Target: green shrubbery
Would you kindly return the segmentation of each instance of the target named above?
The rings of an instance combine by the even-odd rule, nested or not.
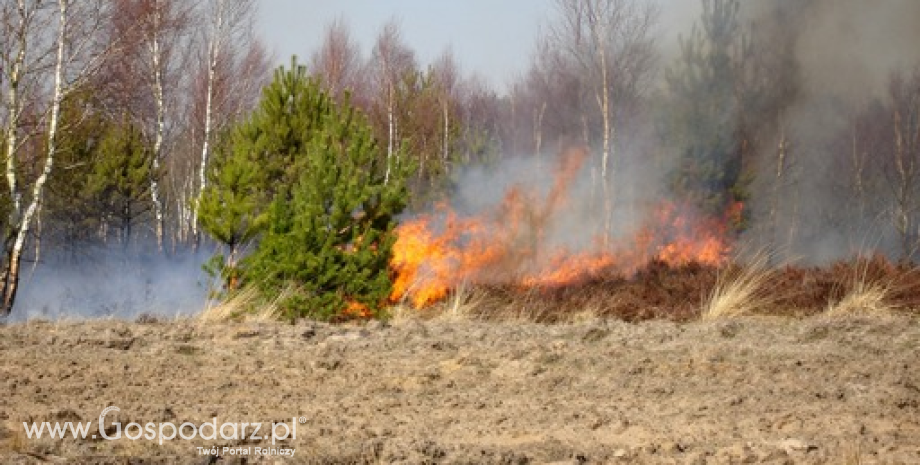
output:
[[[388,264],[394,238],[395,217],[404,207],[409,196],[404,182],[408,167],[387,166],[387,158],[373,138],[367,120],[347,102],[336,104],[307,73],[305,68],[294,63],[290,69],[280,68],[275,72],[274,81],[264,90],[259,108],[233,131],[210,173],[210,185],[203,194],[199,208],[202,227],[230,250],[223,265],[225,285],[231,292],[238,286],[255,286],[267,300],[293,289],[281,304],[286,316],[328,319],[347,315],[349,308],[366,308],[368,313],[375,316],[391,291]],[[256,245],[252,253],[240,259],[244,247],[253,241]]]

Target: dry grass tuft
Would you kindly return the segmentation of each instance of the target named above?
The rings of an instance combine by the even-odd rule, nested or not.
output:
[[[389,323],[397,327],[405,324],[418,318],[420,311],[413,308],[405,302],[404,302],[391,306],[387,310]]]
[[[482,293],[471,289],[464,284],[452,291],[450,298],[443,304],[439,310],[438,317],[450,321],[469,321],[478,318],[484,303],[484,297]]]
[[[825,314],[832,317],[863,315],[877,315],[890,314],[899,307],[892,301],[891,297],[895,290],[894,285],[890,280],[882,278],[873,278],[869,276],[870,261],[862,260],[856,265],[849,291],[838,302],[830,302]]]
[[[221,301],[214,305],[209,304],[199,316],[199,321],[208,323],[229,321],[238,319],[251,308],[255,305],[258,298],[258,292],[253,288],[246,288]]]
[[[236,293],[229,298],[213,306],[208,306],[199,317],[199,321],[208,323],[233,321],[238,322],[258,322],[277,321],[282,314],[281,303],[296,293],[296,288],[289,286],[271,301],[267,303],[262,301],[258,291],[252,287],[245,288]]]
[[[774,273],[768,266],[769,260],[768,256],[764,254],[758,254],[747,264],[743,266],[732,266],[719,274],[716,284],[708,300],[704,304],[701,314],[701,318],[706,321],[750,315],[758,310],[771,306],[774,300],[766,285]]]
[[[887,285],[880,283],[873,283],[861,282],[856,285],[838,302],[829,305],[826,314],[830,316],[863,315],[874,315],[891,313],[896,308],[891,304],[887,302],[892,289]]]

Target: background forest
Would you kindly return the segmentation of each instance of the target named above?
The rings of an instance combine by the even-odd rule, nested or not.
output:
[[[695,221],[720,220],[726,236],[749,249],[769,250],[773,260],[821,264],[860,253],[875,253],[913,264],[920,254],[920,60],[914,36],[892,43],[865,45],[884,22],[858,24],[862,18],[920,18],[917,5],[894,2],[865,6],[860,2],[701,0],[701,14],[675,45],[659,38],[660,5],[643,0],[560,0],[534,45],[530,67],[501,89],[467,73],[449,49],[431,63],[421,63],[394,20],[382,27],[369,50],[358,45],[345,18],[327,25],[322,46],[279,68],[254,29],[257,3],[241,0],[178,1],[174,0],[3,0],[0,10],[0,120],[4,166],[0,204],[3,243],[0,272],[0,312],[63,312],[66,305],[83,314],[118,314],[123,306],[144,312],[159,295],[158,310],[202,304],[208,287],[201,263],[218,279],[211,286],[224,293],[252,284],[267,296],[285,295],[287,312],[324,317],[379,314],[392,290],[391,254],[398,224],[449,199],[457,210],[478,211],[516,181],[546,193],[571,147],[584,147],[586,154],[567,192],[570,213],[549,234],[553,243],[610,244],[668,199]]]

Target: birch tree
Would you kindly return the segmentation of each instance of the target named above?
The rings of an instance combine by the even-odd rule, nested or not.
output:
[[[458,97],[458,88],[460,73],[460,68],[451,49],[447,49],[439,57],[432,66],[432,72],[434,77],[441,122],[441,145],[440,149],[441,161],[447,171],[449,170],[452,147],[452,134],[453,114],[457,112],[455,108]]]
[[[888,176],[893,196],[892,215],[894,227],[900,240],[901,256],[904,261],[912,261],[920,249],[920,66],[911,73],[894,72],[891,77],[889,87],[889,96],[891,103],[892,133],[894,144]]]
[[[14,6],[7,3],[3,12],[5,28],[12,33],[2,53],[4,70],[6,134],[6,180],[11,202],[7,221],[3,268],[0,272],[0,312],[8,314],[12,311],[17,293],[23,255],[33,224],[41,209],[45,185],[52,174],[59,136],[61,104],[67,95],[82,84],[99,66],[106,55],[99,33],[105,21],[108,10],[102,1],[57,0],[56,4],[39,0],[18,0]],[[25,96],[32,100],[37,119],[44,127],[45,143],[26,145],[24,141],[39,134],[34,127],[27,127],[23,118]],[[39,169],[34,179],[29,178],[20,162],[27,159],[37,160]],[[40,148],[42,153],[33,153]]]
[[[338,103],[347,91],[351,94],[352,101],[362,101],[364,96],[361,75],[364,67],[360,47],[353,37],[347,22],[343,19],[339,18],[330,23],[325,30],[325,37],[321,46],[311,57],[310,66],[312,74],[319,76],[324,90],[334,97]]]
[[[374,91],[380,100],[375,101],[374,106],[381,110],[385,113],[387,170],[385,174],[385,182],[389,181],[393,158],[398,150],[400,135],[398,114],[400,110],[399,105],[400,86],[405,80],[407,73],[414,72],[417,67],[414,53],[403,43],[399,26],[395,20],[390,20],[383,28],[377,38],[371,57],[371,67],[375,87]]]
[[[162,252],[164,247],[165,209],[159,181],[162,160],[165,156],[164,147],[167,135],[167,122],[173,97],[168,90],[178,88],[181,65],[186,62],[177,50],[182,43],[188,27],[191,13],[187,4],[175,1],[153,0],[144,17],[142,33],[145,45],[146,69],[149,80],[149,90],[154,104],[153,149],[151,164],[150,191],[155,223],[155,232],[158,250]]]
[[[255,4],[247,0],[211,0],[205,4],[204,17],[208,23],[204,39],[205,53],[203,61],[205,73],[204,82],[204,105],[202,119],[201,147],[198,169],[198,188],[191,223],[194,243],[198,243],[197,205],[200,201],[200,197],[207,185],[207,172],[214,134],[218,130],[227,122],[217,110],[225,104],[220,98],[232,94],[232,90],[226,89],[219,95],[221,83],[227,84],[234,77],[220,73],[235,70],[234,62],[240,50],[244,49],[243,44],[254,43],[253,34],[255,11]],[[242,81],[249,79],[259,79],[259,76],[240,76]]]
[[[167,210],[161,181],[163,170],[161,166],[167,157],[168,147],[174,138],[175,128],[180,119],[177,107],[187,80],[185,69],[189,61],[190,33],[194,13],[192,4],[173,0],[120,0],[113,3],[112,36],[121,43],[119,61],[112,60],[106,67],[99,81],[99,88],[114,94],[113,112],[131,114],[135,124],[142,129],[146,138],[152,141],[153,149],[148,191],[153,211],[153,226],[158,250],[163,252]]]
[[[599,120],[601,145],[600,174],[604,208],[604,239],[608,239],[611,233],[613,204],[612,182],[616,173],[618,131],[617,116],[630,101],[640,95],[653,67],[655,57],[651,32],[659,14],[655,3],[632,0],[557,0],[558,19],[548,30],[549,44],[577,66],[584,81],[584,90],[597,108],[592,118]],[[588,115],[585,115],[585,133],[589,131]]]

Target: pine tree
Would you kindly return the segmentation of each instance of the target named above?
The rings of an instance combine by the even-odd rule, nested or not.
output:
[[[265,89],[259,108],[232,136],[230,154],[212,173],[212,186],[201,203],[202,225],[215,238],[228,245],[251,238],[259,242],[253,254],[234,266],[246,285],[257,286],[266,297],[274,297],[289,287],[297,291],[282,304],[290,317],[305,316],[324,318],[343,316],[351,309],[375,314],[391,292],[388,265],[394,236],[395,216],[404,208],[407,198],[405,183],[408,167],[390,166],[390,181],[385,181],[386,159],[373,138],[367,121],[346,100],[339,106],[294,61],[291,69],[279,68],[272,84]]]
[[[133,236],[133,228],[138,219],[150,211],[149,192],[149,180],[154,174],[151,148],[136,126],[128,122],[110,123],[99,145],[93,169],[87,182],[87,189],[101,202],[104,221],[110,221],[117,232],[124,248],[127,249]]]
[[[691,37],[681,41],[682,54],[675,68],[668,70],[667,79],[671,103],[666,118],[665,135],[680,151],[680,160],[672,185],[676,195],[694,204],[703,211],[713,215],[722,215],[732,202],[745,199],[749,179],[742,175],[742,156],[739,94],[738,58],[741,30],[737,17],[739,5],[738,0],[702,0],[703,12],[700,25],[695,25]]]
[[[221,275],[226,291],[237,288],[240,271],[238,262],[245,249],[265,231],[269,207],[276,196],[282,194],[281,188],[293,184],[297,178],[297,166],[295,162],[316,132],[320,116],[329,110],[330,104],[306,77],[303,69],[293,61],[291,70],[280,68],[275,71],[273,81],[265,88],[257,109],[245,120],[230,130],[230,134],[215,147],[213,161],[208,172],[208,183],[199,200],[198,215],[202,228],[225,248],[225,252],[214,257],[206,268],[214,275]]]
[[[82,89],[71,94],[62,104],[62,126],[69,128],[58,140],[58,154],[56,164],[59,175],[50,178],[46,186],[47,190],[43,203],[40,238],[42,242],[60,250],[61,257],[75,261],[84,258],[86,246],[99,240],[100,222],[104,214],[95,194],[87,185],[95,167],[94,160],[98,154],[100,139],[111,122],[98,111],[93,92]]]
[[[198,207],[199,220],[204,231],[208,232],[212,238],[225,247],[226,252],[217,254],[206,267],[212,275],[221,276],[225,290],[235,290],[239,279],[238,262],[244,248],[264,230],[268,214],[265,207],[271,202],[271,196],[266,192],[263,167],[253,155],[255,152],[243,150],[230,150],[227,144],[218,144],[215,150],[214,162],[209,173],[209,182],[200,199]],[[245,142],[245,138],[239,138],[240,143]]]

